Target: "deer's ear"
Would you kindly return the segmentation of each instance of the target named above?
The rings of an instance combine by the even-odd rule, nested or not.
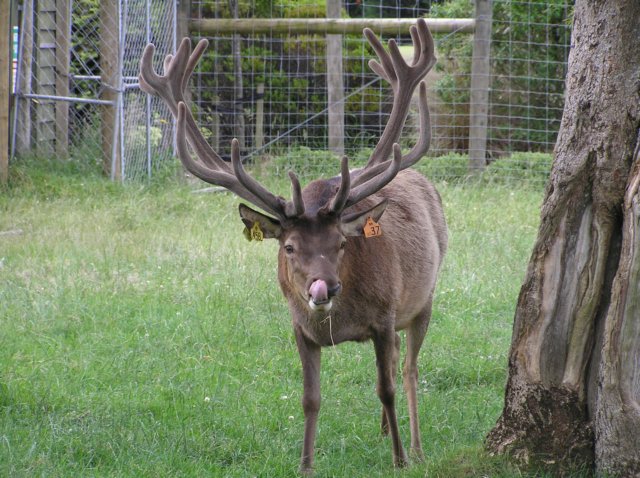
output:
[[[258,223],[265,239],[274,238],[278,238],[282,231],[281,223],[275,219],[254,210],[243,204],[239,204],[239,212],[242,220],[246,227],[251,230],[257,222]]]
[[[385,199],[368,210],[352,213],[347,215],[342,218],[341,225],[342,232],[346,237],[360,236],[364,235],[364,226],[368,219],[370,218],[377,223],[387,207],[387,199]]]

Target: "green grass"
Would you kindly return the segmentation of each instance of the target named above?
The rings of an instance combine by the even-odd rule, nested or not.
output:
[[[229,194],[192,194],[188,186],[162,181],[146,185],[117,186],[101,178],[94,169],[74,163],[30,161],[13,168],[11,186],[0,192],[0,231],[19,230],[23,233],[0,237],[0,476],[293,476],[297,470],[302,437],[301,372],[286,306],[276,281],[276,243],[246,243],[236,211],[238,201]],[[501,458],[489,458],[482,450],[483,440],[501,411],[514,306],[535,235],[542,192],[539,184],[439,184],[450,228],[450,246],[437,291],[431,327],[421,353],[420,417],[427,462],[401,471],[392,470],[390,441],[379,434],[380,405],[375,393],[375,362],[371,344],[346,344],[324,351],[322,377],[323,400],[316,448],[316,476],[383,477],[524,476]],[[400,386],[398,402],[402,438],[408,444],[409,427],[405,396]]]

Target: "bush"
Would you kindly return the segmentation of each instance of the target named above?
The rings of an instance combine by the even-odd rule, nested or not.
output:
[[[487,168],[484,173],[485,176],[494,180],[506,179],[529,180],[535,180],[546,181],[550,173],[553,159],[553,155],[546,153],[528,153],[518,152],[492,162]]]
[[[275,157],[269,162],[267,166],[270,175],[275,175],[279,177],[283,177],[287,175],[289,171],[293,171],[302,179],[307,180],[311,180],[323,177],[325,178],[335,176],[340,173],[340,160],[337,156],[327,151],[321,150],[313,150],[307,147],[299,146],[291,149],[285,154]]]
[[[444,179],[450,181],[457,181],[466,178],[468,171],[468,156],[463,154],[451,153],[443,156],[435,157],[428,157],[424,158],[413,167],[431,180],[439,180]]]

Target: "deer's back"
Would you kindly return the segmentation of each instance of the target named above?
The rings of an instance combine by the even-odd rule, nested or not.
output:
[[[384,300],[378,307],[394,308],[396,316],[396,328],[400,329],[427,305],[431,298],[434,290],[438,271],[447,248],[448,234],[440,197],[432,184],[420,174],[412,170],[401,171],[390,184],[358,207],[365,208],[375,204],[384,198],[388,198],[388,207],[380,220],[383,236],[376,238],[361,238],[354,242],[354,254],[349,255],[354,265],[346,265],[354,272],[352,288],[370,299]]]

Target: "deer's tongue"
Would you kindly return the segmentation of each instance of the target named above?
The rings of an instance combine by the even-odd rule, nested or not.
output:
[[[310,299],[316,304],[321,304],[325,303],[329,301],[328,294],[328,288],[326,282],[322,280],[315,280],[311,285],[309,289]]]

